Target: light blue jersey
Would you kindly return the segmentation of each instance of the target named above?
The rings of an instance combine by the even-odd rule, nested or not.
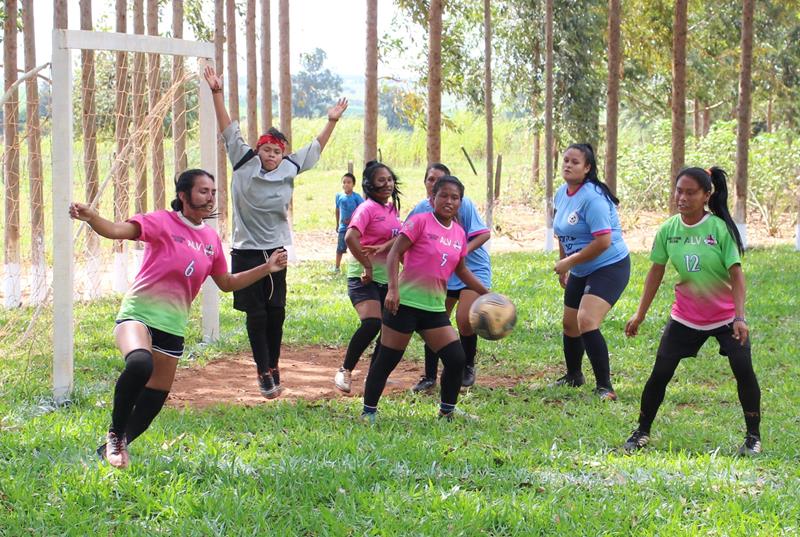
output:
[[[463,197],[458,213],[458,221],[466,233],[468,242],[477,236],[490,232],[474,204],[469,198]],[[485,287],[491,288],[491,263],[489,253],[483,245],[468,254],[465,264]],[[426,213],[432,213],[433,209],[430,200],[426,199],[418,203],[406,218],[406,220],[415,214]],[[453,272],[447,283],[447,290],[460,290],[467,287]]]
[[[337,192],[335,198],[335,205],[339,210],[339,226],[337,229],[338,232],[345,232],[355,210],[364,200],[358,192],[353,191],[349,196],[343,192]]]
[[[556,211],[554,219],[554,230],[566,255],[570,255],[580,251],[591,243],[596,236],[611,233],[611,245],[596,258],[573,267],[569,272],[579,277],[585,277],[599,268],[615,263],[625,258],[629,253],[622,236],[622,231],[616,207],[606,196],[600,187],[590,182],[585,182],[572,194],[567,193],[567,184],[562,185],[555,194],[554,205]]]

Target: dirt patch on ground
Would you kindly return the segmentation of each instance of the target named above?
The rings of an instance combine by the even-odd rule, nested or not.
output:
[[[213,361],[202,367],[193,367],[178,370],[168,404],[175,407],[186,407],[203,408],[217,404],[227,404],[251,406],[285,400],[312,400],[345,397],[362,397],[369,359],[361,360],[354,372],[352,393],[346,394],[334,388],[333,379],[335,373],[341,365],[344,349],[321,347],[283,347],[281,355],[280,366],[282,390],[280,397],[272,400],[265,399],[258,390],[254,362],[248,353],[239,354]],[[388,379],[386,394],[410,389],[420,378],[422,366],[418,363],[403,360]],[[527,379],[521,376],[483,376],[479,373],[477,386],[492,388],[509,388]]]

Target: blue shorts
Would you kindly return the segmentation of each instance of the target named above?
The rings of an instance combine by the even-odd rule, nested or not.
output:
[[[580,277],[570,273],[564,293],[564,306],[578,310],[583,295],[588,294],[597,296],[613,306],[620,297],[627,285],[630,277],[630,255],[619,261],[599,268],[586,276]]]
[[[346,231],[338,231],[337,249],[337,253],[347,253],[347,248],[345,240],[345,235]]]

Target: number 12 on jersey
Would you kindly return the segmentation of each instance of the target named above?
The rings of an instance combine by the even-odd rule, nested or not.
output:
[[[701,268],[700,267],[700,259],[698,255],[694,254],[689,254],[684,256],[685,258],[686,268],[688,272],[700,272]]]

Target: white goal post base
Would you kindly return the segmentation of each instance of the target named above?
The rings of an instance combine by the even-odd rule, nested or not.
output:
[[[53,182],[53,315],[54,319],[53,342],[53,395],[57,403],[68,401],[73,387],[74,339],[74,280],[73,235],[74,227],[68,213],[68,207],[73,198],[73,161],[72,50],[87,50],[156,54],[199,58],[200,71],[214,59],[214,44],[150,36],[115,33],[54,29],[52,35],[52,168],[61,174],[61,180]],[[215,117],[210,89],[202,82],[199,86],[199,150],[201,167],[212,171],[216,169],[217,141]],[[203,325],[204,337],[213,342],[219,335],[219,307],[216,287],[203,286]]]
[[[547,252],[551,252],[555,250],[554,243],[554,229],[551,227],[547,227],[545,233],[546,233],[544,251]]]
[[[747,223],[736,223],[736,226],[739,233],[742,241],[742,245],[745,250],[748,248],[747,231]]]

